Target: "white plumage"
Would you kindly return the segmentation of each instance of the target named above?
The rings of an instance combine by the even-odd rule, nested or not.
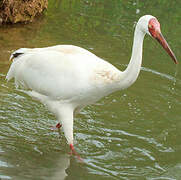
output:
[[[75,152],[73,145],[73,118],[74,114],[79,112],[84,107],[95,102],[101,98],[115,91],[129,87],[137,78],[140,70],[142,59],[142,47],[144,36],[147,33],[157,39],[163,40],[162,37],[155,36],[154,33],[158,33],[159,29],[157,28],[158,22],[155,17],[148,15],[141,17],[137,24],[135,31],[132,54],[130,62],[126,70],[122,72],[111,64],[98,57],[92,53],[80,47],[69,45],[59,45],[50,47],[29,49],[27,48],[22,48],[12,53],[11,57],[13,61],[7,75],[7,81],[14,77],[16,86],[19,87],[24,88],[29,95],[37,99],[48,106],[49,110],[55,114],[58,120],[62,125],[65,136],[72,151]],[[176,59],[171,50],[171,53],[165,48],[176,63]],[[156,23],[151,22],[153,19]],[[166,44],[160,43],[164,45]]]

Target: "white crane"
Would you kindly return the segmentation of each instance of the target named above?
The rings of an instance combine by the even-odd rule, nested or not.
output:
[[[79,47],[71,45],[60,45],[43,48],[21,48],[12,53],[10,59],[14,59],[11,65],[6,77],[9,80],[14,77],[16,86],[24,88],[29,95],[37,99],[48,107],[49,110],[54,113],[58,120],[57,128],[62,127],[66,138],[72,153],[76,154],[73,144],[73,121],[74,115],[80,111],[84,107],[95,102],[101,98],[115,91],[127,88],[134,83],[137,78],[140,71],[142,60],[142,51],[143,41],[145,34],[148,34],[157,40],[163,47],[175,62],[178,63],[178,62],[174,54],[161,34],[160,25],[157,19],[150,15],[145,15],[140,18],[135,29],[133,45],[131,59],[127,67],[123,72],[119,70],[111,64],[88,51]]]

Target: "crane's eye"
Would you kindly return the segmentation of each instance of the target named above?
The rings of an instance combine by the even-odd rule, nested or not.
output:
[[[153,27],[153,25],[149,24],[148,27],[152,29]]]

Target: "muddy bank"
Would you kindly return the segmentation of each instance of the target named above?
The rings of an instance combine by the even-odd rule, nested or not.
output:
[[[48,0],[0,0],[0,25],[6,23],[10,23],[25,22],[29,22],[33,21],[34,17],[42,13],[43,10],[47,8],[48,2]]]

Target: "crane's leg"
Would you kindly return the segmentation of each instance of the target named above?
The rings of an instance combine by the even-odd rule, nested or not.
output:
[[[58,129],[59,131],[62,126],[62,124],[60,122],[55,125],[57,126],[51,126],[51,128],[49,128],[53,131],[56,131]]]
[[[61,108],[58,113],[59,113],[58,116],[59,121],[62,123],[62,127],[64,132],[65,138],[66,138],[69,145],[71,152],[70,150],[70,155],[75,155],[80,162],[83,162],[80,156],[76,151],[74,148],[73,143],[73,116],[74,110],[71,106],[64,104]],[[59,127],[59,124],[58,125]]]
[[[57,124],[55,127],[59,129],[62,127],[62,124],[58,123]]]
[[[70,148],[71,150],[70,155],[75,155],[80,162],[83,163],[83,160],[80,156],[75,150],[73,144],[70,144]]]
[[[28,91],[20,90],[23,92],[34,98],[34,99],[38,100],[44,104],[46,104],[50,110],[51,111],[56,115],[56,110],[55,106],[57,105],[55,102],[55,104],[49,100],[48,101],[48,97],[40,94],[34,91]],[[60,122],[56,124],[56,126],[51,127],[51,130],[56,130],[61,128],[62,127],[62,123],[61,125]]]

